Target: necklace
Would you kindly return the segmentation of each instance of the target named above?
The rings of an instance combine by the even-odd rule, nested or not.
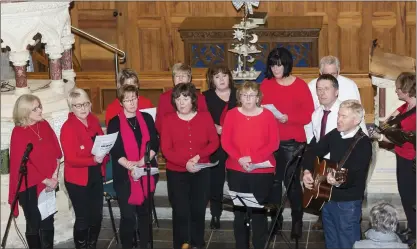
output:
[[[39,132],[35,132],[35,129],[34,131],[30,125],[29,127],[38,137],[39,141],[43,139],[40,137],[39,124],[38,122],[37,124],[37,131]]]
[[[137,125],[136,121],[136,117],[134,120],[134,125],[132,125],[132,124],[127,118],[128,123],[129,123],[135,131],[136,128],[136,123]]]

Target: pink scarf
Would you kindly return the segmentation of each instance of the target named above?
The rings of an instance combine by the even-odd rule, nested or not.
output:
[[[121,136],[128,161],[138,161],[143,158],[144,154],[145,154],[146,144],[150,139],[149,131],[148,130],[147,125],[143,117],[142,113],[137,110],[136,112],[136,116],[142,136],[141,146],[139,150],[135,136],[128,122],[123,110],[119,114]],[[147,186],[148,176],[142,176],[138,181],[134,181],[129,171],[128,177],[130,181],[131,187],[131,193],[129,198],[128,203],[132,205],[141,205],[144,201],[147,196],[148,192]],[[150,177],[151,192],[154,192],[155,188],[154,176]]]

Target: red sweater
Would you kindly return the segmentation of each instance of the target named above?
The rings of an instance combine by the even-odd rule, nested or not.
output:
[[[9,204],[11,204],[14,198],[19,178],[19,171],[22,158],[28,144],[29,143],[33,143],[33,149],[29,155],[29,159],[27,163],[27,173],[28,187],[39,185],[36,192],[40,193],[46,186],[41,184],[44,179],[51,178],[58,165],[57,160],[62,157],[62,152],[55,133],[47,121],[43,120],[34,125],[27,127],[15,126],[12,132],[10,147],[10,166],[9,189]],[[24,182],[23,181],[19,192],[26,190]],[[35,132],[38,132],[39,127],[39,134],[42,140],[39,139]],[[14,210],[15,216],[18,216],[18,209]]]
[[[171,101],[172,89],[165,92],[160,95],[159,102],[157,108],[155,122],[156,128],[159,134],[161,134],[162,130],[162,122],[164,119],[165,115],[169,114],[170,113],[176,113],[175,109],[174,108],[171,103]],[[198,111],[202,112],[203,110],[204,112],[208,111],[207,106],[204,95],[198,92],[197,97],[197,101]]]
[[[197,112],[196,116],[189,121],[184,121],[178,117],[177,113],[170,113],[165,116],[163,122],[170,124],[163,127],[161,137],[161,149],[163,154],[167,161],[166,168],[169,170],[181,172],[186,172],[186,162],[198,154],[200,157],[199,163],[206,163],[210,162],[209,157],[212,153],[216,151],[219,146],[219,139],[213,122],[209,112]]]
[[[97,117],[90,113],[87,118],[88,128],[72,113],[69,113],[67,121],[62,126],[60,138],[61,144],[65,159],[65,168],[64,175],[67,182],[82,186],[86,186],[88,182],[88,167],[97,165],[91,152],[93,145],[92,137],[96,135],[102,135],[104,134],[100,125]],[[109,159],[106,157],[102,164],[102,174],[104,177],[106,161]]]
[[[114,117],[119,114],[122,109],[123,109],[118,99],[115,99],[114,101],[107,106],[105,117],[105,121],[106,127],[107,127],[110,120]],[[138,99],[138,109],[143,109],[152,108],[154,107],[151,101],[147,98],[140,96]]]
[[[402,147],[396,146],[395,147],[395,153],[402,157],[407,159],[410,160],[414,159],[416,156],[416,151],[412,143],[406,142]],[[415,131],[416,129],[416,114],[415,112],[409,116],[401,121],[401,126],[402,130],[407,131]],[[407,108],[407,102],[397,109],[400,113],[405,113]]]
[[[272,113],[265,108],[262,113],[249,119],[238,110],[238,108],[235,108],[227,112],[222,131],[221,142],[223,148],[229,156],[226,162],[226,168],[237,171],[248,173],[247,171],[242,168],[238,161],[241,157],[250,156],[252,160],[252,163],[261,163],[269,160],[272,165],[276,167],[276,162],[272,152],[277,150],[279,146],[279,134],[276,120]],[[250,172],[251,173],[275,173],[275,167],[273,168],[257,169]]]
[[[277,120],[280,133],[281,141],[289,140],[293,139],[299,142],[305,142],[306,138],[304,126],[310,123],[312,114],[314,110],[314,105],[311,93],[306,83],[302,79],[298,78],[289,86],[282,86],[276,82],[275,78],[264,79],[260,86],[260,89],[263,94],[262,104],[272,104],[282,113],[288,115],[288,120],[284,125]]]

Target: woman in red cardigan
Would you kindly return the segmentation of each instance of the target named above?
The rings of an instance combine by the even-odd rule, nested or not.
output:
[[[230,190],[238,192],[249,193],[253,193],[257,201],[261,204],[265,204],[268,200],[270,189],[273,183],[276,163],[273,153],[279,145],[279,135],[276,121],[272,113],[268,110],[261,107],[262,94],[257,83],[253,82],[245,82],[237,92],[238,107],[231,110],[227,113],[223,126],[221,141],[222,146],[228,155],[226,163],[228,185]],[[253,229],[252,230],[252,243],[255,249],[259,249],[264,248],[268,233],[266,209],[250,209]],[[249,243],[250,235],[246,233],[245,215],[247,210],[235,207],[234,216],[234,232],[236,244],[236,248],[243,249],[250,249]],[[269,167],[263,168],[251,169],[252,165],[261,163],[267,164]]]
[[[280,118],[276,118],[281,136],[281,143],[275,154],[277,163],[275,179],[273,190],[271,194],[270,202],[276,204],[281,204],[282,188],[282,180],[286,186],[288,186],[290,177],[294,171],[296,166],[295,164],[286,166],[292,158],[294,154],[301,145],[306,142],[306,138],[304,126],[310,123],[314,107],[312,95],[305,81],[295,76],[291,75],[293,64],[292,54],[287,49],[280,47],[272,50],[268,56],[265,76],[267,76],[261,84],[260,89],[264,96],[262,104],[272,104],[283,114]],[[292,225],[291,238],[298,239],[302,236],[302,219],[303,215],[302,200],[302,189],[299,181],[295,181],[291,185],[288,195],[291,206]],[[300,170],[296,170],[294,179],[300,179]],[[281,224],[277,224],[274,231],[277,231]],[[280,223],[282,223],[282,216],[280,216]]]
[[[205,213],[209,198],[210,186],[210,168],[198,169],[198,163],[210,163],[210,155],[215,152],[219,145],[219,139],[212,119],[209,112],[197,112],[197,95],[195,87],[192,83],[180,83],[175,86],[172,93],[171,102],[176,111],[165,116],[163,122],[170,125],[163,126],[161,137],[161,149],[167,161],[166,168],[168,195],[172,207],[173,217],[173,239],[174,249],[180,249],[184,243],[189,243],[193,247],[200,249],[204,247]]]
[[[40,100],[36,95],[26,94],[19,97],[14,105],[13,116],[15,126],[12,132],[10,146],[10,153],[9,204],[13,204],[12,203],[16,194],[24,213],[26,221],[26,237],[27,243],[30,249],[47,248],[53,248],[54,236],[54,214],[41,221],[41,215],[38,208],[38,196],[43,191],[49,192],[54,191],[58,183],[58,169],[62,155],[58,140],[54,132],[48,122],[43,119],[42,114],[42,106]],[[24,178],[21,186],[17,193],[16,193],[19,176],[19,171],[22,158],[29,143],[33,144],[33,148],[28,157],[27,166],[27,178],[28,188],[26,188]],[[19,216],[17,204],[13,211],[14,217]]]
[[[69,197],[73,205],[76,218],[74,226],[74,241],[76,248],[95,248],[101,227],[103,203],[103,179],[107,158],[92,155],[91,152],[94,142],[95,137],[103,134],[98,118],[91,113],[91,103],[87,94],[83,89],[75,88],[70,91],[68,99],[68,103],[70,110],[67,121],[62,126],[60,138],[61,144],[65,159],[65,185],[67,189]]]
[[[137,87],[139,87],[139,80],[137,74],[134,70],[127,68],[128,69],[124,69],[119,73],[119,77],[117,85],[118,89],[124,85],[133,85]],[[105,117],[105,123],[107,127],[108,125],[110,120],[114,117],[118,115],[123,109],[117,97],[113,102],[108,105],[106,110]],[[141,96],[138,99],[137,107],[139,110],[142,109],[152,108],[154,107],[152,103],[148,98]]]

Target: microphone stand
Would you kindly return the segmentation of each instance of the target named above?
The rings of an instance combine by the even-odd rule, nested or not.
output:
[[[24,179],[26,190],[28,189],[27,170],[28,153],[25,153],[22,159],[19,170],[19,178],[14,198],[11,206],[11,210],[9,216],[8,221],[4,235],[1,244],[1,248],[5,249],[6,247],[6,243],[11,225],[12,219],[14,218],[13,213],[16,207],[18,199],[19,191],[24,177],[26,179]],[[26,194],[26,197],[28,197],[28,194]]]
[[[292,159],[287,163],[286,168],[287,169],[291,164],[292,166],[292,162],[296,159],[295,164],[295,168],[290,177],[288,185],[282,197],[280,206],[279,207],[277,211],[277,215],[276,216],[271,224],[269,232],[268,237],[265,244],[264,249],[268,249],[270,244],[270,242],[274,232],[274,228],[276,225],[278,221],[279,217],[282,213],[286,202],[288,198],[288,192],[295,178],[294,177],[296,172],[301,164],[301,160],[302,156],[303,155],[306,148],[306,145],[302,145],[302,147],[294,154]],[[298,239],[295,239],[295,248],[298,249],[299,247],[298,243]],[[291,249],[290,242],[286,241],[289,248]],[[283,236],[282,231],[282,227],[281,229],[281,233]],[[286,174],[285,172],[284,177],[284,179]]]
[[[148,216],[149,222],[149,244],[151,249],[153,249],[153,218],[152,214],[153,200],[151,190],[151,185],[150,181],[151,177],[151,169],[150,150],[150,143],[149,140],[146,144],[146,149],[144,157],[145,166],[145,170],[147,174],[148,201],[148,205],[149,217]]]

